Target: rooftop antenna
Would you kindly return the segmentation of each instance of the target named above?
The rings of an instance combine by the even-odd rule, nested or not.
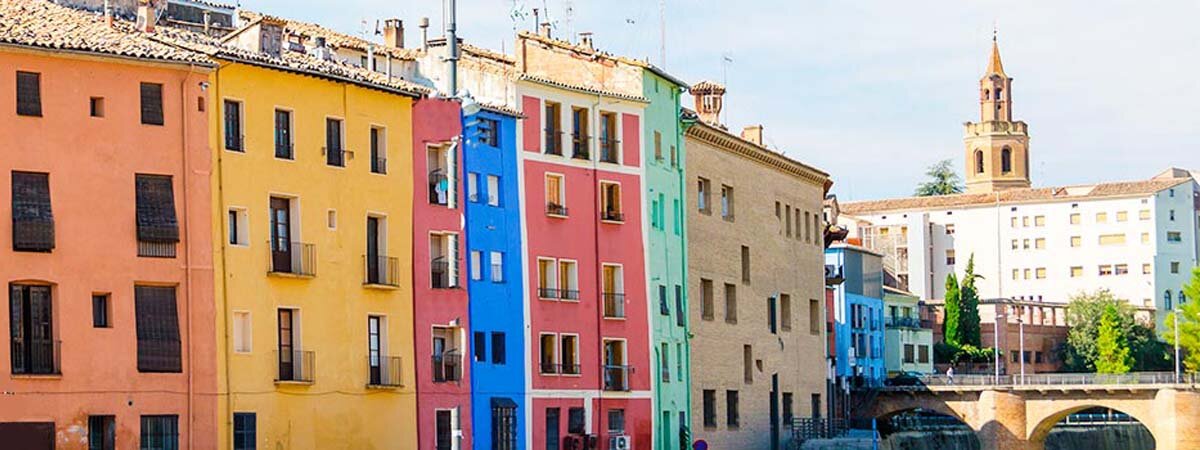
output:
[[[660,0],[659,4],[660,10],[660,67],[666,67],[666,0]]]
[[[723,79],[722,83],[728,92],[729,87],[728,80],[728,66],[734,62],[734,61],[730,52],[726,52],[722,54],[722,65]],[[722,117],[717,120],[723,123],[728,123],[728,114],[729,108],[727,99],[723,99],[722,102],[724,104],[721,111]]]

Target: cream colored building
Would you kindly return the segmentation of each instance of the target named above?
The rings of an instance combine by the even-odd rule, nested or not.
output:
[[[829,175],[763,146],[762,127],[747,127],[739,137],[717,123],[724,89],[715,83],[701,82],[691,88],[699,113],[685,112],[686,171],[690,185],[687,202],[689,290],[692,301],[692,440],[705,439],[711,448],[782,449],[791,434],[786,418],[820,415],[824,407],[825,373],[823,304],[824,294],[822,205]]]

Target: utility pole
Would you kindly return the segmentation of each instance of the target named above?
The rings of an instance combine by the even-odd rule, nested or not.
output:
[[[660,8],[660,67],[665,68],[666,64],[666,0],[660,0],[659,4]]]

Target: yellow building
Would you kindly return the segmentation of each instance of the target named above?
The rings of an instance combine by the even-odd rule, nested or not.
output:
[[[412,157],[412,103],[424,91],[399,79],[335,62],[328,47],[292,47],[280,21],[267,17],[245,23],[220,43],[189,32],[161,29],[160,38],[204,51],[220,63],[209,82],[210,143],[213,149],[214,260],[216,277],[220,448],[242,448],[235,443],[251,441],[265,449],[416,449],[411,271]]]

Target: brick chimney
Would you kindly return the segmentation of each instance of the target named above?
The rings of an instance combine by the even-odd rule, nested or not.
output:
[[[692,86],[689,90],[695,102],[695,109],[702,121],[716,125],[720,125],[720,114],[723,107],[723,96],[725,93],[725,87],[717,83],[709,81],[701,81]]]
[[[385,45],[392,48],[404,48],[404,31],[403,22],[398,18],[385,19],[383,32]]]
[[[580,44],[589,49],[590,51],[595,49],[593,41],[593,32],[580,32],[579,35]]]
[[[539,32],[538,34],[547,38],[551,37],[551,24],[548,22],[544,22],[540,24]]]
[[[759,146],[763,146],[763,133],[764,129],[762,125],[754,125],[752,126],[746,126],[741,133],[742,138]]]
[[[136,25],[139,30],[145,32],[153,32],[157,16],[157,5],[154,0],[139,0],[137,10],[137,20]]]

